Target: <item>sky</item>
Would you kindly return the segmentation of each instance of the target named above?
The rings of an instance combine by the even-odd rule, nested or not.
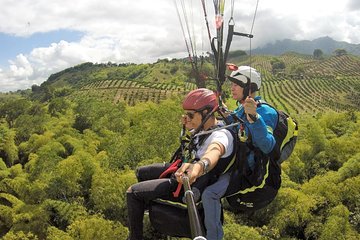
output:
[[[175,58],[188,56],[185,40],[190,44],[187,32],[191,34],[191,42],[198,55],[211,51],[203,11],[200,0],[75,0],[0,0],[0,92],[23,90],[42,83],[52,74],[84,62],[103,63],[151,63],[163,58]],[[360,44],[360,0],[259,0],[258,5],[256,0],[225,0],[224,22],[225,26],[224,33],[226,39],[227,25],[232,14],[236,32],[253,33],[254,39],[234,37],[231,50],[255,48],[281,39],[312,40],[321,37],[328,36],[338,41],[344,41],[356,44]],[[213,1],[205,0],[207,16],[211,36],[215,37],[216,33]],[[183,14],[186,13],[187,25]],[[184,28],[184,37],[181,26]],[[180,21],[177,12],[177,8],[179,12]],[[254,14],[256,17],[253,25]]]

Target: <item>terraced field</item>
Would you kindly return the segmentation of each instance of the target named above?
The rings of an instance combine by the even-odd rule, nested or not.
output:
[[[276,76],[271,73],[270,57],[264,56],[257,56],[253,58],[252,66],[256,68],[262,73],[263,83],[260,93],[266,101],[278,108],[283,109],[293,114],[310,113],[316,113],[330,110],[337,111],[360,110],[360,59],[352,56],[346,56],[332,57],[326,60],[314,60],[308,57],[301,57],[289,54],[278,58],[284,61],[287,69],[294,65],[302,65],[306,71],[301,75],[297,75],[286,73]]]
[[[125,80],[104,80],[99,82],[98,82],[87,85],[85,87],[81,88],[78,94],[81,95],[90,96],[88,95],[99,97],[99,98],[111,101],[116,104],[121,101],[123,101],[130,105],[133,105],[137,102],[152,101],[157,103],[173,95],[183,95],[187,93],[187,92],[196,88],[196,84],[188,82],[183,85],[185,86],[179,86],[174,84],[156,83],[144,83],[135,81]]]
[[[351,110],[360,111],[360,58],[348,55],[342,56],[335,56],[322,60],[315,60],[310,56],[300,55],[291,53],[277,57],[277,58],[285,62],[286,68],[284,72],[280,74],[273,74],[271,67],[272,56],[253,56],[250,64],[262,73],[263,82],[260,93],[266,101],[278,108],[286,111],[292,114],[298,114],[307,113],[314,114],[320,112],[331,110],[339,112]],[[184,95],[189,91],[196,88],[195,83],[187,82],[180,86],[172,83],[154,83],[126,80],[109,80],[105,79],[85,86],[80,89],[77,94],[95,96],[116,103],[123,101],[130,105],[136,104],[136,102],[149,101],[158,102],[173,95]],[[293,74],[290,70],[293,66],[303,66],[304,72],[300,75]],[[238,65],[245,64],[249,64],[248,60],[241,62],[237,62]],[[214,84],[209,82],[209,86],[214,86]]]

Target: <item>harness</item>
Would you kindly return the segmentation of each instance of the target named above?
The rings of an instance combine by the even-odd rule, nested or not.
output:
[[[280,188],[281,178],[280,179],[281,171],[280,164],[277,164],[278,148],[276,143],[271,152],[267,154],[263,153],[259,148],[254,145],[250,129],[245,132],[246,125],[241,122],[238,134],[236,156],[235,170],[233,173],[234,177],[230,184],[226,194],[228,196],[232,196],[239,193],[244,193],[254,191],[259,188],[263,188],[265,185],[274,187],[276,189]],[[246,114],[242,113],[240,118],[233,114],[232,117],[237,121],[241,120]],[[251,167],[249,163],[249,155],[252,154],[254,158]],[[259,108],[263,102],[257,100],[258,104]],[[276,121],[275,127],[278,123]],[[233,179],[237,179],[237,182]]]
[[[209,138],[213,132],[224,128],[219,124],[212,127],[207,134],[201,134],[201,131],[198,136],[196,134],[192,137],[183,139],[180,146],[174,154],[171,160],[170,159],[171,164],[160,176],[159,178],[172,177],[175,172],[181,167],[182,163],[188,162],[193,163],[200,159],[194,157],[197,150],[205,143],[205,141]],[[211,183],[215,181],[222,174],[229,171],[233,165],[235,161],[234,156],[235,152],[236,137],[234,131],[229,130],[233,137],[233,143],[234,149],[232,153],[227,157],[219,159],[218,163],[210,172],[205,175],[201,176],[201,180],[195,182],[193,185],[202,190]],[[177,189],[173,192],[173,197],[179,197],[180,193],[182,189],[182,184],[178,183]]]

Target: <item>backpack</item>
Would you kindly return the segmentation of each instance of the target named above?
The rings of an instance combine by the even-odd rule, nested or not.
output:
[[[277,123],[273,133],[276,143],[272,151],[268,154],[263,153],[259,149],[252,146],[251,142],[242,140],[239,136],[236,145],[237,149],[235,166],[232,173],[230,183],[225,196],[232,210],[236,212],[240,211],[244,212],[253,211],[264,207],[270,203],[276,196],[281,184],[281,163],[289,158],[295,147],[298,133],[298,123],[284,111],[278,110],[266,102],[259,101],[259,104],[264,104],[274,109],[277,113]],[[248,168],[247,153],[253,150],[255,159],[255,165],[252,171]]]
[[[265,104],[270,107],[276,110],[278,114],[278,121],[276,126],[273,131],[273,135],[276,141],[275,149],[277,153],[273,156],[277,161],[278,164],[280,164],[289,158],[293,151],[296,144],[298,133],[298,125],[297,121],[288,114],[282,110],[278,110],[269,104],[262,101],[261,104]]]

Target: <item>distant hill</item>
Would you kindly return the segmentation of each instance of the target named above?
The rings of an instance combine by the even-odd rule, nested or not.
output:
[[[255,54],[276,55],[280,55],[287,52],[295,52],[303,54],[307,54],[312,55],[315,49],[321,49],[324,54],[331,55],[333,54],[334,50],[339,49],[345,49],[349,53],[355,55],[360,55],[360,44],[352,44],[342,41],[336,41],[329,37],[322,37],[311,41],[309,40],[305,40],[299,41],[287,39],[268,44],[263,47],[257,48],[251,51]]]
[[[352,55],[330,56],[319,59],[315,59],[310,55],[289,52],[278,56],[270,55],[256,55],[251,58],[252,66],[259,70],[263,80],[260,93],[267,102],[292,114],[315,113],[331,110],[336,111],[360,110],[360,57]],[[192,77],[190,63],[184,59],[174,59],[170,61],[165,59],[152,64],[100,64],[84,63],[51,75],[47,81],[37,88],[32,88],[33,99],[47,100],[53,96],[62,96],[70,93],[72,97],[93,97],[114,103],[125,102],[130,105],[134,105],[139,102],[153,101],[157,103],[174,95],[182,96],[196,87]],[[206,79],[206,88],[216,89],[215,83],[212,77],[212,65],[205,60],[202,73]],[[228,60],[238,65],[248,65],[250,60],[249,56],[236,56]],[[271,64],[274,59],[284,62],[285,68],[281,71],[274,71]],[[226,96],[230,96],[230,85],[227,81],[223,87]]]

